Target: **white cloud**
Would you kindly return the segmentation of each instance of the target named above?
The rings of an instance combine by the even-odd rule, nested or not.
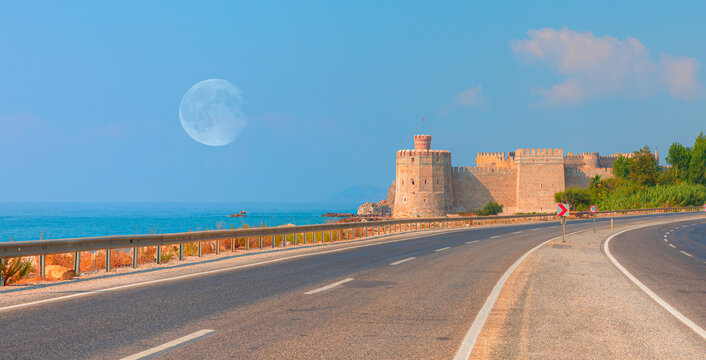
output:
[[[469,88],[459,93],[457,97],[458,104],[462,106],[473,106],[477,105],[481,103],[485,100],[485,97],[480,94],[482,90],[482,86],[478,85],[478,86]]]
[[[662,54],[659,62],[653,61],[649,50],[638,40],[631,37],[621,40],[609,36],[597,37],[591,32],[580,33],[566,28],[558,30],[546,28],[528,31],[529,39],[516,41],[511,44],[511,50],[528,62],[545,63],[565,78],[563,82],[554,85],[550,88],[534,90],[545,98],[548,103],[559,104],[576,103],[595,98],[615,96],[625,96],[637,98],[644,98],[666,90],[672,97],[688,100],[702,95],[702,87],[697,78],[698,61],[692,58]]]

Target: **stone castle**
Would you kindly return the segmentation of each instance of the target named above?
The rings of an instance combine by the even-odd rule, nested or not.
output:
[[[632,154],[618,153],[600,157],[598,153],[564,154],[563,149],[518,149],[514,152],[478,153],[475,167],[452,167],[450,150],[431,150],[431,135],[414,135],[414,150],[398,150],[396,160],[396,179],[390,187],[387,200],[395,217],[416,217],[443,216],[460,211],[469,212],[481,208],[489,201],[493,200],[504,206],[504,213],[531,212],[555,212],[554,194],[568,187],[588,187],[590,179],[599,174],[603,179],[612,177],[612,165],[619,156],[631,157]]]

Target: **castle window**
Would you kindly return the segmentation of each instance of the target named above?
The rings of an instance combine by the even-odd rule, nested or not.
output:
[[[414,162],[414,157],[412,157],[411,160],[411,162]]]
[[[407,200],[406,197],[403,197],[403,203],[406,203]]]
[[[427,183],[427,179],[425,177],[424,183],[426,184]]]
[[[411,184],[414,185],[414,181],[415,180],[411,179]]]

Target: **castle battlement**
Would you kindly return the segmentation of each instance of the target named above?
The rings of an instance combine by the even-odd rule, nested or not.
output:
[[[559,156],[563,156],[563,149],[559,149],[536,148],[532,149],[518,149],[514,152],[516,157],[520,156],[543,155]]]
[[[397,157],[409,157],[413,156],[420,157],[451,157],[450,151],[446,150],[411,150],[408,149],[404,150],[397,150]]]
[[[514,172],[514,169],[503,168],[481,167],[452,167],[454,175],[476,175],[499,174],[510,174]]]

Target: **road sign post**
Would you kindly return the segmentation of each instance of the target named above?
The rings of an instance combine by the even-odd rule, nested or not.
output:
[[[593,228],[595,234],[596,232],[596,220],[597,206],[595,205],[591,205],[589,208],[590,213],[592,214],[593,220]]]
[[[565,232],[566,216],[568,216],[569,212],[569,205],[567,204],[557,204],[557,216],[561,217],[562,231],[562,242],[566,242],[565,239]]]

